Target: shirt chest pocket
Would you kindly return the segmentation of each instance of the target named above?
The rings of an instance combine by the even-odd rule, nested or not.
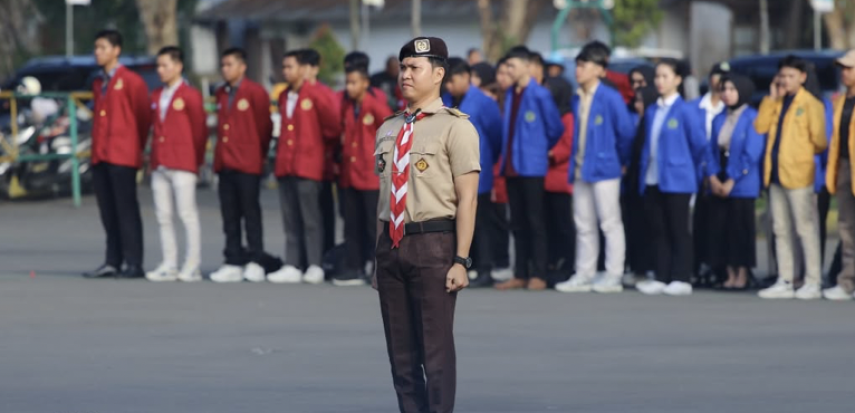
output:
[[[418,143],[414,144],[410,151],[411,173],[420,178],[429,178],[435,175],[440,168],[441,156],[440,150],[441,146],[439,141],[432,141],[425,143]]]

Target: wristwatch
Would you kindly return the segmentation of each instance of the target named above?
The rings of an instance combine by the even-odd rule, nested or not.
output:
[[[459,256],[455,256],[453,262],[454,260],[454,263],[463,265],[465,269],[470,269],[472,265],[472,261],[471,257],[464,258]]]

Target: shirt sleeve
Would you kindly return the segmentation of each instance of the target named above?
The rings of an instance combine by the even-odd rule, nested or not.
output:
[[[453,177],[457,177],[468,173],[481,171],[480,158],[480,148],[479,135],[469,120],[458,119],[451,127],[448,138],[447,147]]]

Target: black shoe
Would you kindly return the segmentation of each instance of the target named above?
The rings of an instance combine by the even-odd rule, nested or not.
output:
[[[145,274],[141,267],[133,265],[128,265],[121,273],[117,275],[117,278],[124,279],[129,279],[144,278]]]
[[[342,287],[351,286],[361,286],[366,285],[366,277],[358,271],[346,271],[343,273],[335,276],[332,281],[333,285]]]
[[[110,278],[114,278],[117,274],[117,269],[111,265],[105,264],[94,270],[83,273],[83,278],[93,279]]]
[[[476,278],[470,280],[469,288],[488,288],[493,286],[493,281],[489,271],[484,272],[479,272]]]

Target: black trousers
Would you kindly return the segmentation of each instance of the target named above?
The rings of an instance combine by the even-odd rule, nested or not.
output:
[[[479,275],[484,274],[489,275],[493,267],[493,241],[491,238],[493,230],[491,221],[493,220],[492,211],[493,206],[490,200],[490,192],[478,195],[478,205],[477,209],[475,230],[472,245],[473,268],[477,270]]]
[[[319,195],[319,203],[321,211],[323,225],[322,244],[322,255],[329,251],[335,246],[336,228],[336,216],[335,199],[334,195],[335,187],[332,181],[323,181]]]
[[[260,192],[261,176],[223,169],[219,174],[219,182],[218,191],[221,207],[221,213],[223,220],[223,228],[226,238],[226,246],[224,252],[226,264],[242,266],[249,262],[263,263],[266,259],[263,246],[263,239],[262,220],[260,204]],[[242,224],[246,233],[247,249],[242,248]]]
[[[549,267],[559,271],[572,269],[575,263],[575,227],[572,215],[572,194],[545,192],[545,198],[546,216],[549,223],[547,226],[548,258]]]
[[[626,238],[626,257],[628,265],[634,274],[642,275],[649,271],[653,270],[653,251],[649,237],[650,232],[647,217],[644,208],[644,198],[638,194],[637,190],[629,189],[625,195],[621,196],[622,209]]]
[[[400,243],[400,248],[392,249],[388,231],[383,231],[377,244],[377,284],[389,359],[400,413],[451,413],[454,409],[456,386],[456,358],[453,329],[457,293],[446,293],[446,278],[456,252],[456,235],[452,232],[439,232],[409,235],[405,235]]]
[[[704,194],[702,190],[696,196],[692,220],[693,258],[693,272],[697,274],[700,271],[702,264],[711,265],[709,253],[710,249],[709,243],[711,227],[711,205],[713,201],[712,196]]]
[[[510,177],[506,179],[511,212],[511,225],[514,236],[515,252],[515,278],[527,279],[533,277],[546,278],[547,258],[547,241],[544,202],[545,195],[544,184],[544,178],[516,177]]]
[[[716,270],[728,267],[739,267],[754,268],[756,261],[755,198],[727,198],[713,197],[709,199],[708,221],[705,242],[708,247],[706,263]]]
[[[491,203],[490,204],[489,220],[488,224],[490,228],[491,254],[493,261],[493,268],[510,268],[510,225],[508,217],[508,205],[504,203]]]
[[[660,192],[658,186],[647,186],[645,193],[645,207],[649,220],[649,228],[651,232],[654,246],[654,266],[657,280],[666,283],[673,281],[689,282],[692,270],[692,239],[689,229],[689,215],[691,194],[673,194]]]
[[[351,188],[342,189],[343,200],[347,205],[344,220],[345,246],[346,251],[345,258],[346,267],[348,271],[354,271],[363,272],[363,267],[366,261],[373,261],[376,242],[377,220],[377,205],[380,191],[364,191]],[[366,244],[372,247],[366,249]]]
[[[102,224],[106,234],[106,258],[105,263],[120,270],[123,262],[130,266],[141,267],[143,262],[143,236],[141,215],[137,195],[136,175],[138,169],[130,167],[115,165],[103,162],[93,166],[93,187],[98,205]]]
[[[821,258],[820,262],[824,263],[827,235],[827,219],[830,208],[831,196],[826,187],[824,185],[817,196],[817,201],[819,217],[820,244]]]

